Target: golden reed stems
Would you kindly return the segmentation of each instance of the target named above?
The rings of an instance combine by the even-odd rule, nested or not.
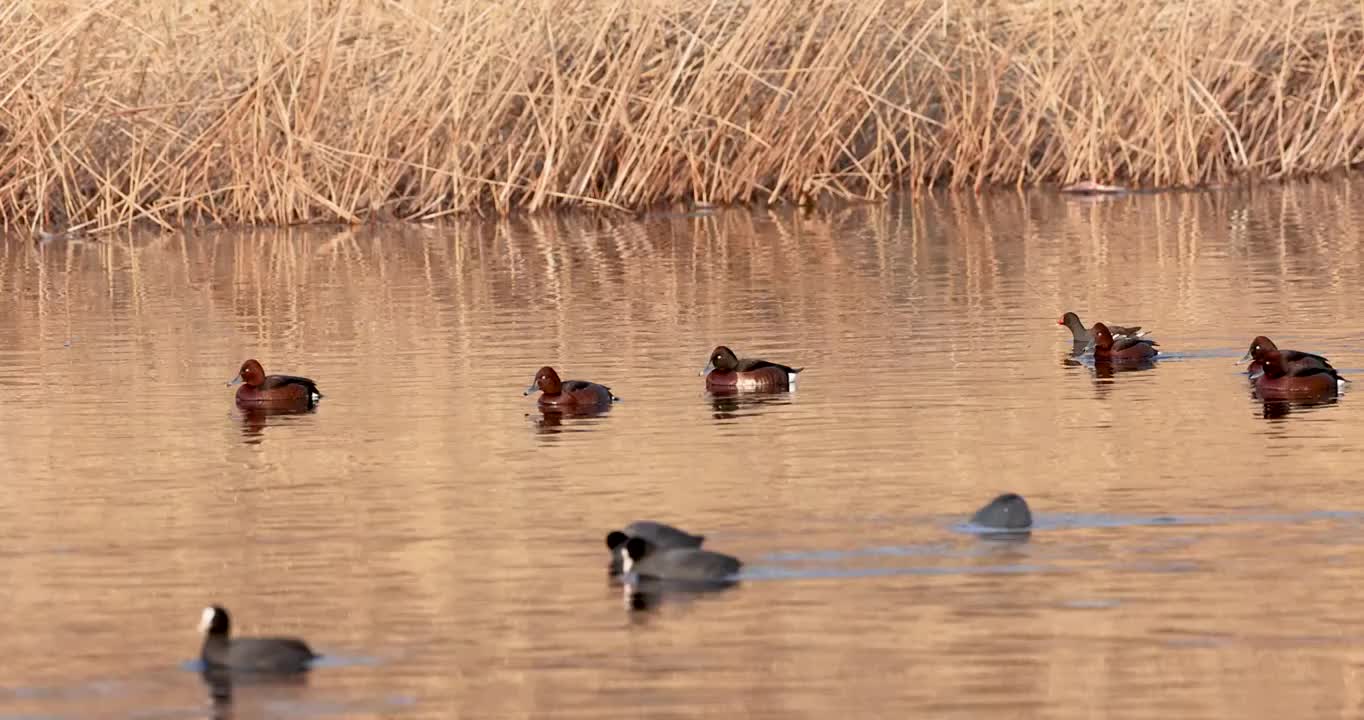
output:
[[[1359,164],[1364,150],[1364,27],[1359,0],[1215,0],[1178,2],[1063,0],[962,2],[958,0],[312,0],[102,0],[92,4],[29,0],[0,6],[0,222],[9,228],[101,231],[133,224],[286,224],[383,218],[430,219],[457,213],[577,206],[635,209],[663,202],[805,202],[822,196],[879,198],[898,185],[971,187],[1093,180],[1151,187],[1183,186],[1319,173]]]

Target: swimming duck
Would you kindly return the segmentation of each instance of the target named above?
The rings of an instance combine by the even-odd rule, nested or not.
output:
[[[739,359],[731,349],[725,346],[717,346],[712,352],[703,371],[707,390],[717,392],[749,391],[768,392],[778,392],[795,388],[797,376],[804,368],[795,368],[759,359]]]
[[[1152,339],[1128,336],[1116,339],[1104,323],[1095,323],[1091,329],[1095,337],[1092,343],[1095,362],[1114,362],[1147,360],[1156,357],[1160,352],[1154,348],[1158,344]]]
[[[522,395],[529,395],[538,389],[542,393],[538,400],[539,406],[543,409],[577,409],[603,407],[621,399],[612,394],[609,387],[590,382],[577,380],[561,381],[556,371],[552,367],[546,366],[540,369]]]
[[[242,385],[235,394],[236,403],[241,407],[272,409],[312,409],[323,396],[312,379],[303,377],[284,375],[265,375],[262,365],[256,359],[249,359],[242,364],[236,377],[228,382],[228,386]]]
[[[1263,372],[1263,358],[1266,352],[1275,350],[1280,353],[1285,370],[1291,372],[1298,369],[1315,368],[1334,370],[1332,366],[1326,358],[1319,355],[1292,350],[1279,350],[1273,341],[1264,336],[1258,336],[1252,340],[1247,352],[1238,362],[1251,361],[1247,369],[1248,375],[1255,376]]]
[[[1255,378],[1255,389],[1263,400],[1317,400],[1335,397],[1345,381],[1334,368],[1310,366],[1287,367],[1283,353],[1277,350],[1267,350],[1262,353],[1262,374]]]

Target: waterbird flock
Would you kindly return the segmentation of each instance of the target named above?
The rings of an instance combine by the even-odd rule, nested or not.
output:
[[[744,563],[736,557],[701,547],[707,538],[661,522],[640,520],[606,534],[610,575],[625,586],[635,608],[648,593],[721,589],[737,583]],[[200,657],[204,674],[290,675],[307,671],[319,656],[301,639],[283,637],[231,638],[228,612],[217,605],[204,609],[199,630],[204,634]],[[1315,402],[1333,399],[1346,382],[1324,356],[1279,348],[1266,336],[1256,336],[1239,362],[1249,362],[1247,372],[1256,393],[1264,400]],[[1092,355],[1095,365],[1108,364],[1151,366],[1160,355],[1159,344],[1138,326],[1120,326],[1097,322],[1087,329],[1074,312],[1066,312],[1056,323],[1071,330],[1075,354]],[[762,359],[742,358],[724,345],[714,348],[703,371],[706,391],[716,394],[789,392],[795,390],[800,369]],[[228,385],[240,385],[234,398],[241,408],[288,412],[312,412],[323,397],[314,381],[302,376],[266,375],[260,362],[249,358]],[[540,367],[524,395],[539,392],[538,407],[546,413],[602,412],[620,399],[607,386],[582,380],[562,380],[553,367]],[[1005,492],[972,514],[969,524],[980,532],[1027,536],[1033,526],[1032,512],[1022,496]]]

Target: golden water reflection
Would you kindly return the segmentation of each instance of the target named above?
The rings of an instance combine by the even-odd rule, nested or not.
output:
[[[1361,292],[1359,183],[1337,182],[1240,192],[1143,195],[1082,202],[1043,194],[938,196],[817,211],[531,217],[424,227],[324,228],[118,236],[88,242],[0,243],[0,477],[7,478],[0,560],[10,603],[0,618],[4,713],[79,716],[203,711],[210,690],[191,670],[196,612],[209,601],[229,605],[247,633],[300,634],[335,660],[298,687],[234,687],[229,710],[369,717],[686,714],[824,717],[833,714],[1257,717],[1357,712],[1364,627],[1353,615],[1362,515],[1355,489],[1364,421],[1351,393],[1325,406],[1270,406],[1256,400],[1236,359],[1257,333],[1328,355],[1345,376],[1360,375],[1363,334],[1352,321]],[[726,592],[659,602],[637,611],[604,577],[601,532],[637,518],[672,522],[708,535],[707,546],[744,558],[751,575]],[[795,394],[710,396],[695,371],[718,343],[807,368]],[[272,372],[313,376],[326,396],[314,413],[274,416],[236,410],[222,381],[250,356]],[[1057,315],[1141,323],[1158,337],[1163,356],[1148,367],[1102,366],[1076,356]],[[623,402],[590,418],[544,414],[520,391],[544,364],[611,386]],[[978,505],[1005,489],[1025,494],[1044,525],[1024,543],[993,543],[954,529]]]

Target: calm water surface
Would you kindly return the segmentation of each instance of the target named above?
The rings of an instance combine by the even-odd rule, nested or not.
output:
[[[1364,712],[1364,498],[1359,497],[1364,384],[1329,406],[1265,407],[1234,362],[1260,332],[1289,347],[1320,352],[1364,383],[1364,335],[1356,321],[1364,291],[1364,183],[1333,183],[1246,192],[1158,195],[1091,201],[1045,196],[943,197],[806,214],[736,210],[698,217],[550,217],[436,227],[143,235],[90,242],[0,243],[0,582],[0,718],[385,717],[1046,717],[1352,717]],[[737,587],[633,610],[605,575],[604,533],[642,517],[678,523],[748,563]],[[195,669],[200,608],[222,602],[243,634],[300,634],[328,657],[303,683],[238,684],[216,707]],[[1063,311],[1152,329],[1167,355],[1153,369],[1109,374],[1069,357],[1069,334],[1054,323]],[[797,393],[739,401],[707,397],[697,372],[716,343],[807,369]],[[237,411],[225,383],[248,356],[275,372],[313,376],[327,397],[313,414],[259,417]],[[625,400],[600,418],[545,418],[521,391],[543,364],[609,385]],[[1029,497],[1040,526],[1025,542],[988,541],[960,527],[975,506],[1008,489]]]

